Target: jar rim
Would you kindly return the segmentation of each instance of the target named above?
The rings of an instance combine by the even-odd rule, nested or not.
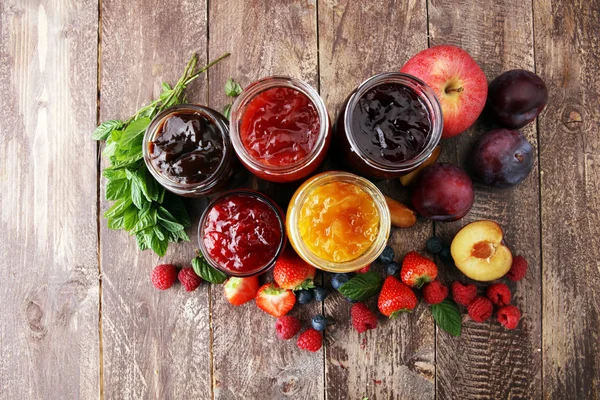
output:
[[[417,77],[408,74],[397,72],[383,72],[375,75],[362,82],[352,94],[346,104],[344,112],[344,131],[351,148],[361,160],[372,168],[381,170],[386,173],[398,173],[407,171],[423,163],[431,154],[441,139],[443,128],[443,118],[441,106],[437,97],[431,87]],[[391,164],[384,163],[376,160],[369,156],[358,144],[353,135],[351,135],[353,114],[358,102],[367,91],[377,86],[390,82],[397,83],[407,86],[415,91],[422,101],[423,99],[432,122],[431,132],[427,144],[418,155],[408,160]]]
[[[147,168],[155,179],[165,188],[177,194],[182,195],[194,194],[199,191],[205,192],[216,186],[223,171],[227,166],[228,160],[231,156],[231,149],[229,135],[229,128],[225,122],[225,117],[217,111],[205,106],[193,104],[180,104],[164,110],[155,116],[148,126],[144,134],[143,141],[143,157]],[[214,125],[218,128],[217,130],[221,136],[223,143],[223,154],[216,169],[204,180],[200,182],[190,183],[182,183],[171,180],[159,171],[151,161],[148,147],[150,142],[155,138],[159,128],[169,115],[186,110],[191,111],[200,115],[206,118]]]
[[[244,189],[242,188],[229,190],[220,194],[213,199],[209,203],[202,213],[198,226],[198,241],[199,249],[205,259],[212,267],[217,269],[230,276],[241,277],[246,277],[258,275],[272,268],[284,249],[286,242],[286,233],[283,212],[275,202],[263,193],[250,189]],[[234,272],[221,266],[218,262],[213,259],[208,252],[204,243],[204,228],[210,211],[216,204],[233,195],[239,195],[252,197],[266,204],[275,214],[279,223],[279,229],[281,233],[281,238],[277,250],[269,262],[260,268],[249,272]]]
[[[316,268],[330,272],[350,272],[361,268],[373,262],[381,253],[387,244],[391,229],[391,216],[383,193],[371,182],[367,179],[354,174],[342,171],[329,171],[314,176],[301,185],[292,197],[287,210],[286,220],[288,239],[300,257]],[[354,184],[371,196],[377,208],[380,220],[377,236],[369,248],[359,256],[351,260],[343,262],[334,262],[323,259],[315,255],[304,242],[298,230],[298,221],[301,209],[307,198],[315,188],[332,182],[345,182]]]
[[[269,174],[286,175],[291,174],[313,162],[319,155],[326,145],[330,127],[330,120],[324,102],[316,90],[306,82],[292,77],[282,76],[269,76],[257,80],[244,89],[234,102],[231,109],[230,128],[231,141],[236,154],[244,164],[248,165],[253,169]],[[307,96],[316,108],[319,118],[319,133],[315,145],[306,156],[291,164],[279,166],[268,165],[260,162],[251,156],[241,140],[240,123],[245,109],[254,98],[263,92],[274,87],[282,87],[294,89]]]

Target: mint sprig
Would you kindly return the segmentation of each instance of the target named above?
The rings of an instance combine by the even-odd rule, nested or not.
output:
[[[198,256],[193,259],[191,263],[193,268],[194,272],[203,279],[211,283],[219,284],[223,283],[227,279],[227,275],[209,265],[204,258],[201,253],[198,252]]]
[[[339,292],[346,297],[352,300],[359,301],[365,300],[377,294],[381,287],[383,281],[381,276],[374,272],[370,271],[362,274],[358,274],[350,279],[339,288]]]
[[[234,81],[233,78],[229,78],[226,82],[224,89],[227,96],[232,98],[231,99],[230,103],[225,106],[223,110],[223,115],[229,120],[231,116],[231,111],[233,99],[241,94],[242,90],[240,84]]]
[[[172,87],[167,83],[162,83],[162,92],[158,99],[139,109],[128,121],[114,120],[105,121],[97,127],[92,135],[92,139],[106,142],[102,155],[109,160],[109,165],[102,173],[107,180],[105,198],[115,203],[104,213],[109,229],[124,229],[136,237],[138,247],[142,250],[151,249],[161,257],[165,255],[169,243],[175,243],[182,240],[189,241],[189,237],[185,231],[191,224],[189,216],[180,198],[165,190],[150,174],[143,161],[143,136],[152,119],[163,110],[187,101],[184,94],[186,87],[202,73],[229,55],[228,52],[200,69],[196,68],[198,59],[196,54],[191,58],[178,82]]]
[[[459,310],[455,303],[447,299],[439,303],[431,306],[431,311],[434,319],[439,327],[443,330],[454,336],[460,336],[462,328],[462,318]]]

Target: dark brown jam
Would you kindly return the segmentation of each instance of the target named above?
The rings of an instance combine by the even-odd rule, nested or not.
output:
[[[154,137],[148,144],[149,156],[151,162],[158,171],[171,181],[181,184],[195,184],[203,182],[213,174],[218,168],[224,155],[224,147],[223,138],[218,127],[200,113],[189,111],[174,112],[166,117],[158,128]]]
[[[402,84],[392,82],[376,86],[367,91],[358,101],[352,113],[352,131],[357,146],[371,159],[381,164],[392,165],[413,159],[423,151],[427,144],[432,131],[432,122],[427,108],[415,90]]]

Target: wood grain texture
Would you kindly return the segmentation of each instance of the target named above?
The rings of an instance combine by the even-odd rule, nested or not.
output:
[[[434,397],[434,323],[428,308],[423,303],[414,311],[395,320],[388,320],[380,315],[379,326],[374,330],[360,335],[352,328],[350,318],[350,304],[338,293],[330,295],[325,303],[325,314],[336,320],[336,324],[329,330],[326,352],[326,386],[328,399],[391,399],[425,399]],[[382,0],[369,2],[322,0],[319,4],[319,34],[321,94],[325,100],[330,113],[335,119],[347,95],[364,80],[377,73],[398,70],[411,55],[427,47],[426,1],[403,2]],[[396,260],[400,261],[409,250],[424,250],[425,241],[432,233],[432,222],[421,220],[411,229],[393,229],[389,240],[396,252]],[[407,192],[397,179],[378,182],[378,186],[388,195],[398,200],[408,202]],[[377,311],[376,298],[367,303],[373,311]],[[383,273],[383,266],[373,265],[374,270]]]
[[[96,121],[96,83],[97,7],[95,2],[86,0],[67,7],[60,1],[6,1],[0,2],[0,129],[2,135],[0,142],[0,301],[3,310],[0,319],[0,397],[7,399],[48,398],[99,398],[98,270],[96,214],[96,144],[89,138]]]
[[[105,397],[122,399],[141,398],[173,399],[186,398],[206,399],[211,397],[210,336],[208,284],[203,284],[194,292],[188,293],[179,285],[161,293],[153,287],[150,280],[150,272],[157,263],[169,262],[188,267],[197,246],[194,225],[189,231],[192,243],[171,245],[166,256],[161,260],[149,250],[142,252],[138,249],[135,240],[124,232],[108,230],[105,219],[101,219],[102,305],[102,320]],[[104,0],[102,4],[102,31],[101,120],[113,118],[126,118],[159,94],[162,80],[174,85],[192,54],[198,52],[200,65],[206,64],[206,3],[194,1],[165,2],[161,1],[131,1],[127,2]],[[189,101],[206,102],[206,76],[193,83],[188,94]],[[190,200],[188,209],[196,222],[203,202]],[[102,200],[102,213],[111,205]]]
[[[539,119],[542,215],[543,281],[543,394],[545,399],[600,399],[600,250],[598,246],[600,206],[600,110],[598,98],[600,91],[600,1],[549,1],[535,0],[534,4],[535,50],[537,71],[549,86],[550,102]]]
[[[209,19],[210,45],[209,52],[212,56],[228,51],[233,54],[227,61],[218,65],[209,72],[210,106],[220,111],[228,101],[223,90],[227,78],[232,77],[244,87],[257,79],[273,75],[283,75],[302,79],[315,87],[318,81],[317,66],[316,5],[314,0],[293,2],[286,1],[276,4],[267,0],[253,1],[222,0],[210,2]],[[278,340],[275,334],[275,319],[259,310],[253,302],[237,307],[231,306],[224,297],[221,286],[215,286],[212,295],[212,306],[214,373],[213,387],[215,399],[280,399],[284,398],[313,399],[323,398],[323,362],[322,353],[315,354],[300,350],[296,347],[295,338],[287,341]],[[285,210],[296,185],[277,185],[248,176],[240,165],[241,185],[259,190],[273,198]],[[296,306],[291,314],[303,321],[305,327],[310,326],[310,316],[320,313],[318,304],[314,303],[307,306]],[[272,275],[261,277],[261,281],[272,281]]]
[[[484,324],[475,323],[465,316],[463,335],[459,338],[455,338],[438,329],[436,338],[437,348],[436,356],[437,366],[436,385],[438,398],[539,398],[541,394],[541,325],[541,297],[538,169],[536,165],[526,181],[511,189],[501,190],[475,184],[476,196],[474,206],[465,218],[455,223],[435,223],[436,233],[448,240],[464,225],[475,220],[490,219],[498,222],[504,228],[505,238],[515,255],[521,253],[529,262],[529,270],[525,279],[517,284],[509,283],[513,296],[513,301],[523,312],[522,322],[516,330],[505,330],[493,317]],[[490,81],[504,71],[516,68],[534,70],[531,3],[514,0],[490,2],[443,1],[429,0],[429,16],[430,45],[449,44],[457,45],[469,52],[482,68]],[[466,167],[469,153],[475,139],[493,126],[489,116],[483,115],[473,127],[455,138],[441,141],[444,151],[441,160]],[[522,130],[532,145],[538,148],[534,122]],[[443,273],[447,282],[464,277],[455,267],[447,267]],[[477,284],[482,291],[489,284]]]

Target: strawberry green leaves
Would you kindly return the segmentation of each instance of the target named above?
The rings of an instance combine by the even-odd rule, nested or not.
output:
[[[346,297],[352,300],[358,301],[362,301],[377,294],[382,286],[382,279],[380,275],[374,272],[366,272],[368,273],[358,274],[345,283],[339,288],[339,292]]]
[[[102,173],[106,180],[105,198],[115,203],[104,213],[109,229],[126,229],[130,235],[135,235],[140,250],[151,249],[161,257],[166,253],[169,243],[175,243],[182,240],[189,241],[189,237],[185,231],[191,224],[190,218],[180,198],[164,190],[150,174],[143,161],[143,136],[151,121],[158,113],[172,106],[186,102],[184,93],[187,86],[207,69],[229,55],[229,52],[200,69],[196,69],[197,55],[192,56],[177,84],[172,87],[168,83],[163,83],[160,97],[138,110],[131,118],[125,121],[117,120],[105,121],[97,127],[92,135],[93,140],[106,141],[102,156],[109,160],[109,167],[105,168]],[[230,92],[242,91],[239,85],[230,86]]]
[[[434,319],[439,327],[443,330],[454,336],[460,336],[462,327],[462,318],[458,308],[454,302],[446,299],[440,303],[431,306],[431,311]]]

